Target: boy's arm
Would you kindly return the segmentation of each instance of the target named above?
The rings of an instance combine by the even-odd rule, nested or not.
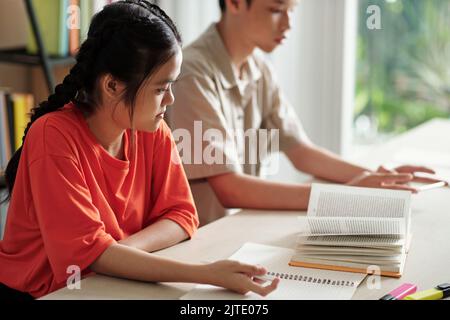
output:
[[[414,175],[421,172],[431,174],[435,173],[432,169],[421,166],[415,166],[407,165],[388,170],[381,166],[376,171],[370,170],[347,161],[335,154],[311,143],[298,143],[286,152],[286,154],[297,169],[310,174],[316,177],[338,183],[345,183],[351,185],[369,187],[387,187],[385,188],[408,190],[414,192],[419,191],[414,188],[404,185],[405,182],[414,181],[428,183],[432,183],[440,181],[438,178],[429,178],[425,179],[417,178]],[[408,175],[412,175],[410,178],[403,181]],[[395,183],[400,181],[400,184]],[[391,181],[395,179],[398,181]]]
[[[207,179],[223,207],[232,208],[282,210],[307,210],[311,188],[310,184],[290,184],[267,181],[260,178],[238,173],[229,173],[210,177]],[[336,182],[355,186],[397,189],[418,192],[415,188],[408,186],[406,183],[412,180],[413,176],[408,172],[374,172],[350,163],[327,151],[314,146],[307,144],[294,147],[288,152],[288,156],[297,169],[321,178]]]
[[[371,170],[351,163],[341,158],[337,155],[329,151],[308,142],[309,143],[297,143],[286,152],[287,156],[296,169],[322,179],[339,183],[346,183],[364,172],[371,172]]]
[[[269,209],[280,210],[305,210],[308,204],[310,192],[310,185],[280,183],[268,181],[257,177],[239,173],[227,173],[207,178],[216,195],[223,206],[229,208]]]

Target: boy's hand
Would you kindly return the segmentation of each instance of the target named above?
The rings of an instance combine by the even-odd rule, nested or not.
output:
[[[421,166],[403,165],[390,170],[384,167],[385,166],[380,166],[377,171],[379,173],[406,173],[413,174],[413,182],[424,183],[434,183],[443,181],[447,183],[448,182],[443,180],[438,177],[433,177],[435,171],[429,168]]]
[[[373,188],[381,188],[410,191],[417,194],[418,190],[410,186],[406,183],[413,181],[413,175],[409,173],[385,173],[365,171],[357,176],[347,183],[347,185],[353,186]]]

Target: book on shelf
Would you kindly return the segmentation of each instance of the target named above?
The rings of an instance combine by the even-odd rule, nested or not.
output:
[[[60,56],[67,56],[69,52],[68,33],[66,23],[67,11],[69,3],[68,0],[33,0],[32,3],[41,33],[43,43],[49,55]],[[27,51],[33,54],[37,54],[37,44],[30,25],[28,31]]]
[[[0,89],[0,170],[4,170],[12,155],[21,145],[24,131],[29,121],[29,114],[34,105],[34,100],[33,95],[22,93],[11,93],[6,89]]]
[[[17,150],[22,144],[22,140],[24,131],[29,121],[29,114],[33,106],[34,102],[33,96],[31,94],[17,93],[12,94],[12,99],[14,108],[13,112],[14,116],[14,149]]]
[[[70,55],[75,56],[80,46],[80,35],[81,21],[80,17],[81,13],[80,6],[80,0],[69,0],[69,4],[71,8],[75,7],[75,10],[71,9],[70,12],[70,22],[68,22],[70,26],[69,31],[69,51]]]
[[[44,45],[49,55],[63,57],[70,55],[74,56],[77,52],[82,42],[86,40],[91,18],[106,5],[115,1],[103,0],[31,0],[37,19]],[[37,44],[30,25],[28,29],[27,52],[33,54],[37,54]]]
[[[0,240],[2,240],[4,234],[6,222],[6,218],[8,206],[4,204],[1,204],[0,207]],[[3,197],[4,197],[4,191],[2,190],[0,190],[0,196]]]
[[[400,277],[403,272],[411,238],[411,193],[408,191],[353,187],[337,185],[313,184],[308,209],[307,216],[299,217],[301,230],[294,253],[290,261],[290,266],[335,270],[359,273],[373,273],[380,272],[381,276]]]
[[[84,42],[87,38],[88,31],[91,18],[92,15],[94,11],[93,6],[93,1],[91,0],[80,0],[80,44]]]
[[[34,9],[44,45],[49,55],[54,56],[65,57],[69,55],[75,56],[81,44],[86,40],[91,20],[94,14],[103,9],[103,7],[118,0],[32,0],[32,4]],[[27,53],[37,54],[37,44],[31,26],[28,27]]]
[[[0,150],[0,171],[5,168],[8,161],[12,155],[12,147],[11,143],[9,126],[8,105],[8,99],[4,93],[0,91]]]

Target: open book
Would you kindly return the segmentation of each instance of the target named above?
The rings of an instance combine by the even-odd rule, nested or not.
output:
[[[277,289],[264,298],[253,293],[245,295],[238,294],[225,289],[209,285],[199,285],[182,297],[183,300],[233,300],[256,299],[289,300],[310,300],[314,299],[329,300],[342,300],[350,299],[353,295],[357,287],[366,276],[361,274],[340,272],[325,270],[319,270],[291,267],[288,264],[295,250],[291,249],[251,243],[246,243],[234,254],[230,258],[230,259],[252,264],[260,264],[268,269],[268,274],[277,277],[281,280]]]
[[[290,262],[291,266],[296,266],[362,273],[374,273],[379,272],[384,276],[400,277],[403,271],[404,266],[411,236],[410,232],[411,212],[410,205],[411,193],[407,191],[352,187],[336,185],[313,184],[308,208],[307,217],[299,217],[302,230],[300,234],[295,252]]]

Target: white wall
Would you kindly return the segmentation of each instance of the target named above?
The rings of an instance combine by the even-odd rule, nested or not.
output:
[[[158,3],[175,22],[182,35],[185,47],[194,40],[213,22],[219,20],[220,16],[220,10],[217,0],[159,0]]]
[[[274,57],[280,81],[295,107],[302,121],[307,132],[313,141],[318,144],[339,153],[345,153],[347,136],[350,132],[353,105],[356,31],[356,0],[301,0],[297,9],[293,29],[286,45],[275,52]]]
[[[301,0],[295,13],[293,27],[287,43],[272,54],[280,82],[301,120],[307,133],[313,142],[319,145],[342,155],[347,156],[351,139],[352,118],[354,107],[354,83],[356,56],[357,22],[357,0]],[[303,181],[306,177],[295,171],[286,158],[282,156],[281,163],[281,170],[273,179],[281,179],[285,181]]]

